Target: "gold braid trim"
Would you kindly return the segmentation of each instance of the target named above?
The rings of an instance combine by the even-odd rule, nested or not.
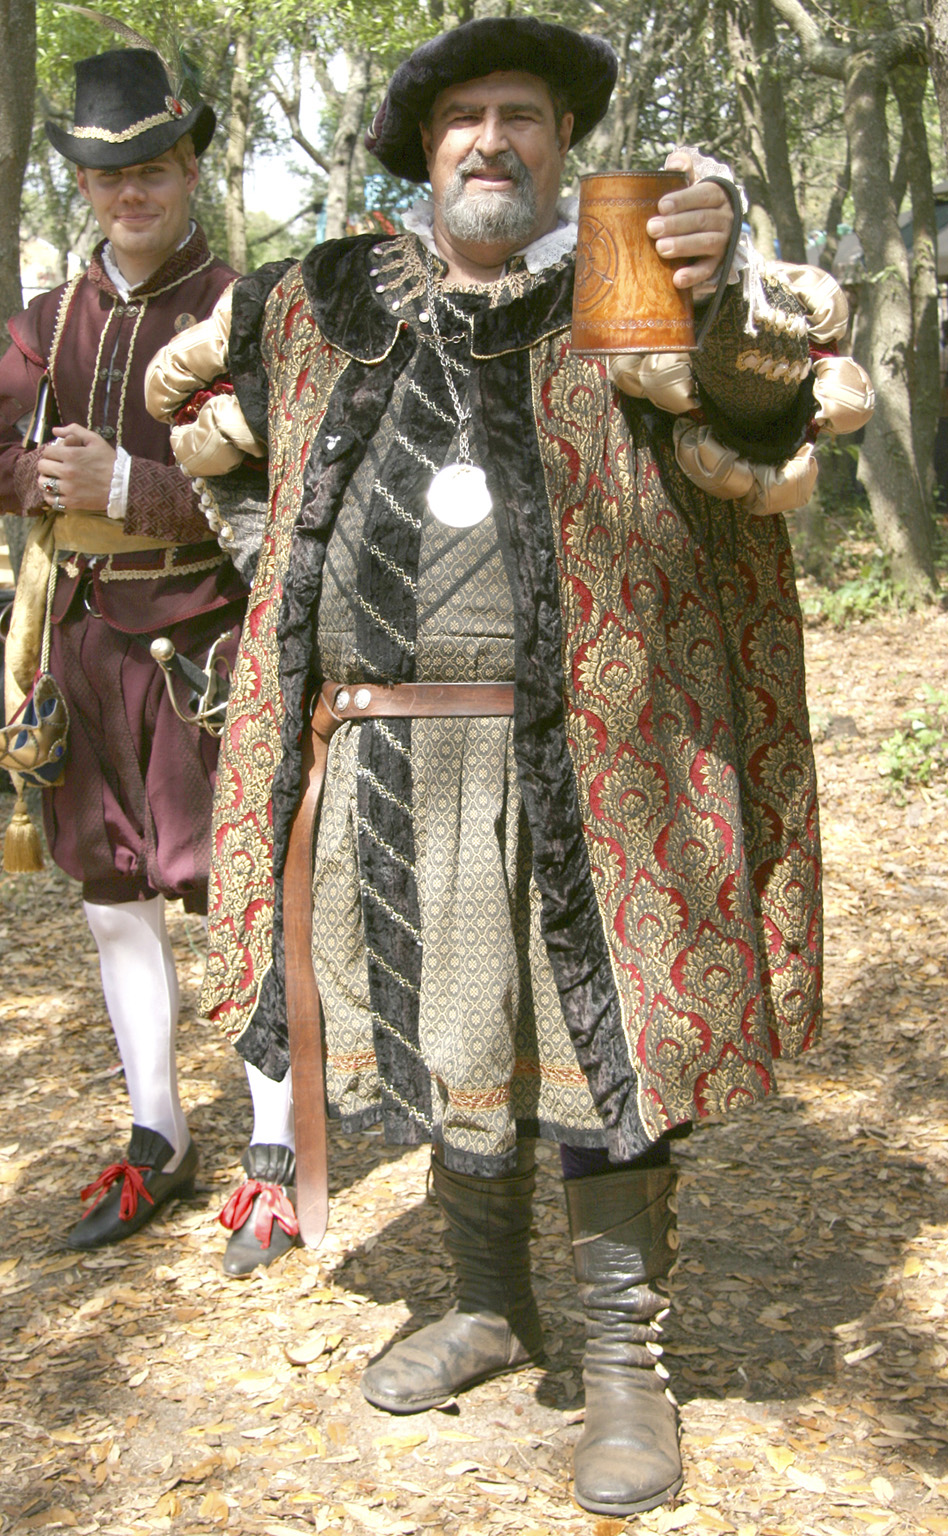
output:
[[[183,273],[172,281],[146,294],[138,295],[133,291],[130,295],[127,303],[146,303],[181,285],[185,281],[198,275],[213,263],[215,258],[210,252],[206,259],[198,266]]]
[[[147,580],[167,575],[190,575],[213,569],[220,565],[228,557],[222,552],[216,556],[185,564],[174,564],[170,558],[174,549],[182,546],[176,545],[167,548],[162,566],[154,569],[115,569],[108,558],[96,571],[100,582],[123,582],[139,580]]]
[[[192,109],[182,101],[183,112],[179,114],[169,109],[138,121],[125,130],[117,131],[95,126],[74,127],[70,136],[82,140],[96,140],[114,144],[126,143],[155,127],[168,123],[176,123]]]
[[[86,427],[90,432],[94,430],[92,423],[94,408],[95,388],[100,372],[102,358],[104,354],[106,337],[114,311],[114,305],[113,310],[104,323],[100,336],[93,372],[87,411]]]
[[[85,274],[80,272],[69,281],[63,291],[57,311],[47,364],[47,371],[56,401],[57,410],[61,416],[54,375],[54,366],[60,347],[65,326],[76,292]]]
[[[127,361],[123,374],[116,425],[116,445],[122,446],[122,434],[128,383],[136,341],[145,315],[147,300],[143,300],[136,317],[129,343]]]

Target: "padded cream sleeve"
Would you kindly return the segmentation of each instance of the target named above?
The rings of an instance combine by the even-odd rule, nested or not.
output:
[[[229,369],[228,347],[232,307],[232,287],[225,291],[209,317],[179,333],[153,358],[146,373],[145,394],[147,409],[155,418],[172,423],[177,412],[198,390],[208,387]],[[176,460],[192,476],[221,475],[237,466],[246,454],[263,458],[266,448],[249,427],[234,394],[217,394],[204,401],[194,421],[172,426],[171,441]]]
[[[673,431],[678,464],[695,484],[714,498],[736,501],[756,515],[793,512],[806,505],[815,487],[819,467],[812,442],[805,442],[793,457],[776,466],[753,462],[721,443],[709,427],[692,419],[698,402],[688,353],[618,355],[609,361],[609,378],[622,392],[650,401],[679,418]],[[848,324],[848,300],[831,275],[817,268],[773,262],[768,269],[790,289],[805,311],[807,336],[815,354],[807,370],[812,369],[817,410],[813,422],[818,431],[836,435],[856,432],[870,419],[874,408],[874,390],[866,372],[851,356],[820,353],[843,338]],[[768,359],[748,351],[738,363],[762,373]]]
[[[232,309],[233,284],[221,296],[210,316],[180,332],[153,357],[146,373],[145,394],[147,410],[159,420],[170,421],[178,409],[199,389],[207,386],[229,369],[228,348]]]

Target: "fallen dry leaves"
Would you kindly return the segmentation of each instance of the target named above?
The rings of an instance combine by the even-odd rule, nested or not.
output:
[[[581,1427],[580,1324],[567,1261],[565,1220],[554,1158],[541,1148],[534,1270],[550,1355],[545,1366],[475,1388],[447,1411],[394,1420],[368,1408],[357,1387],[364,1363],[392,1336],[440,1314],[451,1292],[436,1210],[425,1199],[425,1154],[333,1135],[333,1217],[325,1245],[244,1282],[225,1281],[218,1265],[225,1237],[214,1218],[236,1181],[251,1118],[239,1060],[194,1014],[203,940],[197,920],[171,915],[184,999],[180,1054],[184,1098],[203,1159],[198,1192],[128,1245],[83,1258],[64,1249],[62,1236],[77,1214],[77,1190],[127,1138],[127,1106],[77,892],[57,872],[0,881],[0,953],[3,959],[0,1196],[3,1210],[0,1447],[0,1531],[142,1536],[152,1532],[327,1536],[617,1536],[623,1530],[747,1536],[948,1536],[948,1033],[948,822],[941,790],[894,805],[876,771],[877,742],[896,727],[921,682],[943,681],[948,617],[938,613],[846,630],[809,630],[809,691],[821,772],[827,896],[827,1022],[825,1044],[806,1061],[782,1070],[782,1097],[725,1123],[708,1125],[682,1147],[682,1260],[668,1342],[673,1383],[682,1405],[686,1482],[677,1504],[626,1523],[583,1514],[570,1500],[569,1454]]]

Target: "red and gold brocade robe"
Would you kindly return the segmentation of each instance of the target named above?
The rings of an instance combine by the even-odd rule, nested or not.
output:
[[[514,613],[515,772],[529,825],[544,937],[565,1022],[610,1149],[620,1159],[668,1127],[760,1098],[774,1088],[774,1060],[809,1048],[819,1032],[821,973],[820,856],[815,776],[805,698],[801,619],[783,518],[755,517],[701,493],[676,466],[670,416],[614,390],[600,361],[572,353],[569,340],[572,264],[567,259],[480,311],[474,318],[470,384],[473,456],[486,470]],[[211,934],[204,1004],[258,1066],[278,1078],[287,1066],[279,880],[300,777],[299,741],[319,672],[316,625],[325,550],[348,488],[418,347],[413,318],[421,300],[417,241],[407,236],[385,243],[363,238],[320,246],[301,264],[270,269],[237,285],[231,334],[231,372],[245,416],[270,446],[271,503],[222,750],[210,899]],[[733,291],[695,368],[707,418],[720,438],[755,458],[777,463],[797,450],[812,414],[802,313],[792,295],[775,283],[768,293],[774,322],[754,336],[751,366],[740,292]],[[761,367],[765,355],[788,366]]]

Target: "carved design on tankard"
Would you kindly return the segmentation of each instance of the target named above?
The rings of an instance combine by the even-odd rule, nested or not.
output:
[[[599,219],[586,214],[579,222],[577,236],[576,263],[576,304],[578,309],[585,311],[593,308],[600,303],[618,275],[619,255],[617,244],[612,234]]]

